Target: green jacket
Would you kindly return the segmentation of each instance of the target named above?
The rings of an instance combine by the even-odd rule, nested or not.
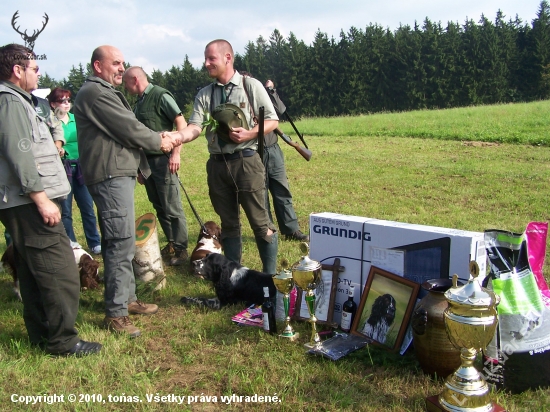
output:
[[[95,76],[89,76],[76,96],[73,112],[76,120],[78,139],[78,147],[83,175],[87,185],[98,183],[114,177],[131,176],[137,176],[138,168],[146,178],[151,174],[143,149],[152,151],[160,150],[161,138],[159,134],[149,129],[137,120],[123,94],[106,81]]]
[[[64,198],[70,191],[70,186],[56,148],[53,142],[48,126],[42,117],[37,114],[30,94],[8,81],[1,81],[0,86],[0,209],[5,209],[33,202],[28,193],[44,191],[49,199]]]
[[[168,118],[163,110],[162,101],[164,95],[169,95],[175,103],[175,100],[172,94],[167,90],[159,86],[153,85],[150,84],[146,89],[134,108],[134,112],[137,119],[149,128],[155,131],[172,131],[174,124],[173,118]],[[159,155],[164,153],[161,151],[149,151],[144,151],[147,155],[152,154]],[[181,112],[178,107],[177,109],[180,114]]]

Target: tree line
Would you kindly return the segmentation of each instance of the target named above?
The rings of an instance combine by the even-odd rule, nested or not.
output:
[[[401,25],[394,31],[376,24],[370,24],[363,29],[352,27],[346,32],[342,31],[337,39],[318,30],[311,45],[307,45],[292,33],[285,39],[276,28],[267,40],[261,36],[246,44],[244,54],[235,54],[235,68],[249,72],[261,81],[272,79],[289,111],[293,116],[321,116],[350,115],[387,111],[404,111],[420,109],[437,109],[486,104],[533,101],[550,98],[550,4],[545,0],[540,3],[535,19],[530,23],[522,21],[518,16],[507,18],[499,9],[493,22],[483,15],[479,21],[467,20],[463,23],[449,22],[445,26],[426,18],[421,25]],[[178,103],[188,114],[197,90],[212,81],[203,67],[194,68],[186,55],[183,64],[163,72],[156,70],[150,75],[152,83],[164,87],[173,93]],[[71,68],[68,78],[57,81],[45,75],[41,78],[40,87],[64,87],[76,94],[90,71],[90,65]],[[127,96],[131,104],[136,97]]]

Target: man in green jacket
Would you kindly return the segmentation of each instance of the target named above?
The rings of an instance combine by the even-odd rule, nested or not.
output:
[[[163,138],[157,133],[149,129],[137,120],[124,96],[114,86],[121,85],[124,71],[124,57],[121,51],[112,46],[105,45],[94,49],[91,60],[93,75],[88,77],[76,97],[73,110],[76,119],[81,167],[86,184],[97,208],[102,239],[101,244],[104,266],[106,316],[104,320],[105,327],[114,331],[136,337],[142,333],[129,319],[128,314],[155,314],[158,310],[157,305],[144,303],[138,300],[135,294],[135,280],[132,263],[135,253],[135,221],[134,194],[135,180],[139,169],[145,178],[149,177],[150,171],[143,149],[169,151],[179,144],[179,140],[168,137]]]
[[[162,256],[170,258],[169,264],[173,266],[182,265],[188,257],[187,249],[188,241],[187,222],[181,202],[177,173],[180,167],[180,152],[181,146],[177,146],[169,156],[160,151],[145,151],[152,176],[144,180],[138,174],[138,181],[144,184],[150,201],[153,205],[157,213],[157,217],[168,241],[168,245],[162,249]],[[176,130],[182,130],[187,124],[172,94],[165,89],[149,83],[146,74],[142,68],[137,66],[127,69],[123,77],[124,86],[129,93],[139,96],[134,112],[138,120],[151,129],[158,132],[165,131],[172,131],[175,124]]]
[[[56,147],[45,120],[37,114],[30,92],[37,88],[40,75],[39,68],[31,50],[21,45],[9,44],[0,48],[0,220],[10,234],[13,241],[14,257],[23,303],[23,316],[31,344],[43,348],[49,353],[57,355],[86,355],[99,352],[102,344],[80,340],[75,324],[79,304],[80,286],[78,272],[68,238],[62,225],[58,201],[69,193],[70,187]]]

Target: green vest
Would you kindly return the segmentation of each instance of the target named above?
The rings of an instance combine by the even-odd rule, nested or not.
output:
[[[167,94],[174,98],[172,94],[167,90],[159,86],[153,85],[153,86],[136,105],[134,111],[137,119],[146,126],[152,130],[157,132],[164,131],[173,131],[173,119],[168,119],[161,111],[161,107],[160,103],[164,94]],[[148,155],[164,154],[162,151],[144,151]]]

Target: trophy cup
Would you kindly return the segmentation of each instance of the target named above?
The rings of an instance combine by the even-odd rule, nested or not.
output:
[[[479,268],[475,262],[470,262],[470,269],[473,279],[463,286],[457,287],[457,275],[453,275],[453,287],[448,290],[445,295],[449,305],[444,314],[446,331],[451,343],[461,351],[461,366],[445,380],[444,388],[438,397],[427,398],[427,411],[486,412],[494,412],[504,410],[499,406],[490,401],[489,387],[478,371],[473,365],[477,353],[485,348],[494,336],[498,321],[496,307],[500,299],[493,292],[481,287],[477,279]]]
[[[283,294],[283,300],[285,319],[286,325],[283,331],[279,336],[290,340],[291,341],[295,341],[299,337],[299,333],[295,332],[290,324],[291,319],[289,315],[290,305],[290,293],[294,285],[294,281],[292,276],[292,272],[287,269],[289,266],[288,260],[284,259],[281,263],[282,269],[279,273],[273,276],[273,281],[277,290]]]
[[[309,247],[307,243],[300,243],[300,251],[306,255],[301,257],[300,261],[295,263],[291,269],[294,280],[296,284],[305,294],[305,300],[309,311],[310,317],[309,322],[311,323],[312,329],[311,339],[309,343],[305,344],[306,347],[311,348],[319,346],[321,341],[316,329],[315,304],[316,297],[314,291],[321,279],[322,265],[318,262],[310,259],[308,255]]]

